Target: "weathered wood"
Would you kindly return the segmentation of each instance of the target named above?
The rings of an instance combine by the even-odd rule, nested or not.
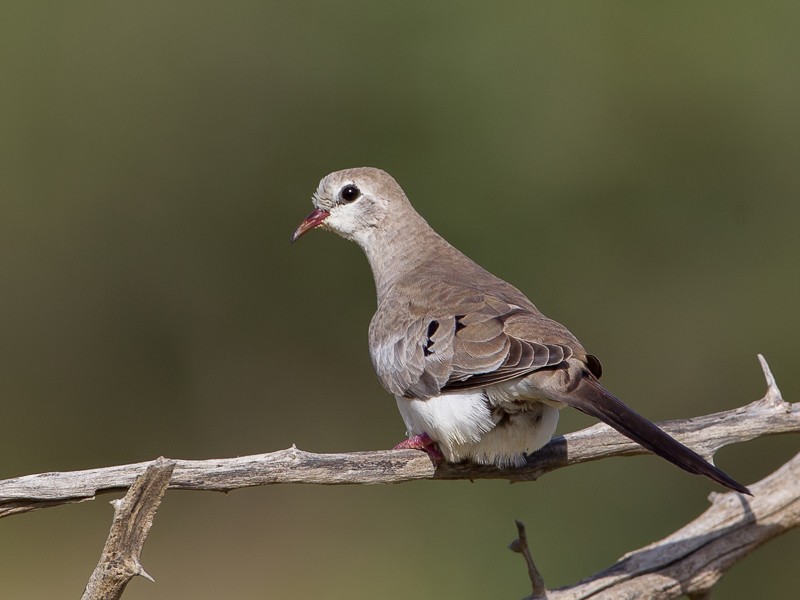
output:
[[[526,465],[518,468],[500,468],[467,464],[442,464],[436,469],[426,454],[415,450],[362,452],[323,454],[307,452],[294,447],[270,453],[233,458],[201,460],[175,460],[175,468],[169,487],[175,489],[222,491],[254,486],[293,483],[321,484],[325,485],[395,483],[424,479],[505,479],[512,481],[534,480],[556,469],[613,456],[628,456],[648,453],[641,447],[602,423],[555,439],[532,455]],[[737,409],[684,420],[663,422],[659,425],[679,440],[708,457],[724,446],[768,435],[800,431],[800,403],[789,404],[783,401],[765,362],[763,366],[769,386],[764,398]],[[149,466],[148,462],[78,471],[43,473],[0,481],[0,517],[57,505],[88,500],[99,494],[126,489]]]
[[[612,600],[622,598],[647,598],[653,600],[666,600],[688,595],[694,598],[706,598],[712,587],[728,569],[762,544],[800,524],[800,453],[769,476],[750,486],[753,496],[749,497],[734,493],[712,493],[710,507],[698,518],[664,539],[627,554],[611,567],[575,585],[548,591],[536,597],[551,600]]]
[[[800,453],[771,474],[750,487],[753,497],[731,492],[710,494],[711,507],[695,520],[664,539],[627,554],[611,567],[576,584],[553,590],[546,589],[542,575],[536,570],[524,534],[524,526],[518,523],[520,538],[512,544],[512,549],[520,553],[522,546],[534,592],[527,600],[616,600],[620,598],[646,598],[654,600],[668,600],[684,596],[699,600],[709,598],[712,588],[728,569],[762,544],[800,524]],[[759,356],[768,386],[766,397],[739,410],[699,418],[706,421],[710,439],[697,445],[711,456],[719,448],[738,439],[749,439],[746,422],[738,422],[738,416],[776,410],[778,414],[798,416],[798,406],[785,403],[765,360]],[[776,431],[787,431],[781,418],[773,422]],[[684,431],[681,424],[671,432]]]
[[[114,517],[109,535],[97,566],[93,572],[82,596],[82,600],[118,600],[121,596],[130,580],[137,574],[153,581],[140,564],[141,551],[162,498],[167,489],[174,467],[174,461],[168,460],[162,457],[151,463],[135,481],[123,498],[111,502],[114,508]]]

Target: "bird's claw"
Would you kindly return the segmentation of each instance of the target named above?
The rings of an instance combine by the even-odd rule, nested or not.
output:
[[[393,447],[394,450],[411,449],[417,449],[426,452],[436,467],[444,460],[444,456],[438,447],[437,443],[425,433],[413,435],[413,436],[399,443]]]

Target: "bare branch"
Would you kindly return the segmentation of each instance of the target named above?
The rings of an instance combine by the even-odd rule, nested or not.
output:
[[[170,485],[171,489],[226,491],[239,488],[282,483],[348,484],[398,483],[423,479],[505,479],[513,481],[534,480],[555,469],[613,456],[626,456],[648,453],[642,447],[601,424],[557,438],[532,455],[527,464],[519,468],[499,469],[495,467],[466,464],[442,464],[435,468],[424,452],[411,450],[318,454],[303,451],[295,447],[271,453],[226,459],[196,460],[175,460],[175,468]],[[691,419],[661,423],[663,428],[684,443],[709,457],[724,446],[766,435],[800,431],[800,403],[788,404],[782,400],[767,369],[764,373],[771,384],[764,398],[741,408]],[[36,474],[0,481],[0,517],[55,505],[93,499],[95,495],[127,488],[148,467],[148,462],[78,471]]]
[[[139,562],[140,552],[165,489],[227,491],[238,488],[283,483],[350,484],[397,483],[421,479],[467,479],[494,478],[514,481],[533,480],[555,469],[602,458],[647,453],[641,447],[602,424],[555,439],[531,457],[525,466],[511,470],[463,464],[434,466],[426,454],[413,450],[323,454],[304,452],[295,447],[272,453],[227,459],[197,461],[160,459],[154,463],[140,463],[64,473],[44,473],[0,481],[0,516],[93,499],[95,495],[131,487],[124,499],[114,502],[115,518],[103,553],[83,596],[87,600],[119,598],[129,580],[137,574],[147,577]],[[568,600],[631,597],[665,599],[685,595],[695,598],[708,598],[711,588],[728,568],[766,541],[800,524],[800,453],[773,474],[752,486],[753,499],[735,493],[711,494],[712,506],[699,518],[663,540],[624,556],[612,567],[574,586],[548,591],[532,559],[523,524],[518,523],[519,537],[510,547],[524,556],[534,592],[530,599]],[[741,408],[691,419],[661,423],[664,429],[711,460],[716,451],[727,445],[767,435],[800,431],[800,403],[790,404],[783,400],[765,360],[759,356],[769,389],[763,398]]]
[[[709,599],[712,588],[728,569],[762,544],[800,524],[800,453],[766,478],[750,486],[753,496],[749,497],[734,493],[711,493],[710,498],[712,506],[692,522],[662,540],[623,556],[615,565],[575,585],[553,590],[531,598],[551,600],[607,599],[644,597],[656,600],[666,600],[686,595],[694,599]],[[759,355],[768,387],[765,397],[742,410],[761,407],[797,412],[797,405],[789,406],[783,400],[765,360]],[[705,446],[713,454],[718,442]],[[528,554],[529,576],[533,559]],[[721,421],[728,421],[727,415],[739,411],[729,411]],[[735,422],[731,430],[739,429]],[[719,441],[727,438],[717,435]]]
[[[141,476],[136,479],[125,496],[121,499],[112,501],[115,513],[109,535],[97,566],[93,572],[82,596],[82,600],[116,600],[120,598],[127,584],[134,576],[139,575],[153,581],[140,564],[141,551],[162,498],[167,489],[175,465],[174,461],[168,460],[161,457],[149,465]]]
[[[545,592],[547,600],[606,600],[644,597],[655,600],[665,600],[687,595],[693,598],[707,598],[712,587],[728,569],[762,544],[800,524],[800,453],[772,474],[750,487],[753,497],[732,493],[711,493],[712,505],[698,518],[664,539],[625,555],[613,566],[575,585]]]

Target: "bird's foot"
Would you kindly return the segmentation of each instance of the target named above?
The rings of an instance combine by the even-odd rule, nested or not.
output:
[[[401,442],[392,448],[395,450],[408,449],[415,449],[422,450],[428,454],[435,466],[437,466],[444,461],[444,456],[438,447],[437,443],[426,433],[422,433],[413,436]]]

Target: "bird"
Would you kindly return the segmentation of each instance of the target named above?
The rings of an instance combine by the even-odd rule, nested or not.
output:
[[[292,243],[315,228],[331,231],[361,247],[372,269],[378,305],[369,327],[369,348],[373,366],[383,387],[394,396],[409,437],[394,448],[418,448],[450,463],[467,462],[504,468],[524,466],[528,456],[546,444],[554,434],[560,410],[566,405],[600,420],[633,441],[688,472],[702,475],[736,492],[751,494],[747,488],[619,400],[599,382],[602,372],[600,360],[588,352],[564,325],[543,315],[519,289],[488,272],[441,237],[413,207],[400,185],[385,171],[370,166],[336,171],[324,176],[312,196],[313,210],[291,235]]]

